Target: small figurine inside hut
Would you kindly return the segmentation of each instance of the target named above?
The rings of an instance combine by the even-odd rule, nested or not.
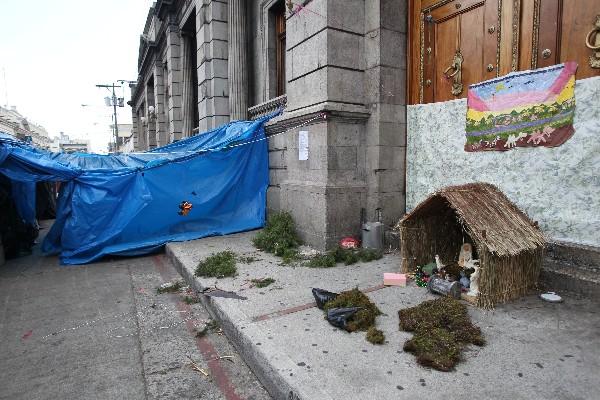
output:
[[[473,258],[473,246],[469,243],[464,243],[460,248],[457,261],[446,263],[443,262],[439,255],[435,254],[435,263],[430,263],[424,266],[417,266],[417,271],[415,275],[418,286],[428,286],[430,290],[437,293],[457,297],[462,297],[472,302],[479,293],[478,289],[479,267],[479,260]],[[439,282],[440,279],[448,283]],[[462,292],[464,295],[460,296]]]

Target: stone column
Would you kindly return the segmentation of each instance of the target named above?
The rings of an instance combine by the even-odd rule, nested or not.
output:
[[[407,20],[408,0],[370,0],[368,6],[365,2],[365,33],[364,38],[365,70],[365,104],[372,111],[366,126],[367,182],[368,190],[366,207],[368,220],[375,220],[377,208],[382,210],[383,221],[386,226],[395,224],[405,213],[405,200],[406,110],[406,98]]]
[[[133,105],[132,106],[132,132],[133,148],[135,152],[139,149],[138,145],[139,137],[139,127],[140,121],[138,120],[138,116],[137,111]]]
[[[204,132],[229,122],[230,118],[229,103],[228,72],[228,3],[221,0],[217,1],[205,0],[196,0],[197,58],[198,94],[199,132]]]
[[[182,70],[180,54],[181,52],[180,45],[179,28],[175,25],[171,23],[167,29],[167,48],[166,55],[167,69],[165,89],[167,93],[167,103],[165,106],[168,111],[168,143],[182,139],[182,87]]]
[[[167,139],[168,137],[167,128],[165,124],[165,114],[164,93],[165,89],[164,84],[165,79],[163,75],[164,69],[163,61],[155,61],[153,66],[154,84],[154,98],[155,112],[156,146],[160,147],[168,144]]]
[[[228,13],[228,29],[229,33],[228,66],[229,102],[231,120],[246,119],[247,115],[248,102],[247,98],[248,78],[246,49],[247,51],[246,15],[245,0],[229,0]]]
[[[154,101],[155,97],[154,78],[152,80],[152,85],[146,84],[145,97],[145,106],[144,114],[146,118],[147,123],[145,135],[147,139],[146,142],[145,150],[151,150],[155,148],[157,143],[156,138],[156,111],[154,114],[150,114],[149,107],[155,107]]]
[[[182,89],[182,114],[183,122],[182,133],[183,137],[189,137],[192,135],[194,110],[195,104],[193,104],[193,73],[196,73],[195,66],[192,68],[192,51],[196,51],[196,49],[191,49],[192,41],[188,32],[181,31],[182,70],[183,74]]]

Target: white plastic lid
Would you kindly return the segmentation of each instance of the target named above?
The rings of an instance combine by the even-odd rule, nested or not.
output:
[[[551,302],[557,303],[563,301],[562,297],[558,295],[554,292],[548,292],[540,295],[541,298],[546,301]]]

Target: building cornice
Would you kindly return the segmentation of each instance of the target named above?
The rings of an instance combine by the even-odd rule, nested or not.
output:
[[[165,15],[169,14],[172,10],[173,8],[174,0],[157,0],[154,10],[155,14],[159,19],[164,20]]]
[[[152,56],[156,48],[156,42],[151,40],[145,35],[140,35],[140,45],[138,61],[138,72],[140,72],[146,61],[148,59]]]
[[[372,113],[364,106],[343,103],[329,102],[325,102],[311,106],[285,113],[272,119],[264,126],[268,136],[274,134],[308,123],[310,125],[332,120],[340,120],[350,123],[365,123]],[[323,115],[323,119],[317,118],[319,115]]]

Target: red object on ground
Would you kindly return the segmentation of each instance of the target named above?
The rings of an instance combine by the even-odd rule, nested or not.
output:
[[[358,239],[351,237],[346,237],[342,239],[341,239],[339,243],[340,247],[347,249],[356,248],[360,247],[360,242]]]
[[[31,335],[32,337],[32,330],[27,331],[25,334],[23,334],[22,338],[23,340],[28,339]]]

